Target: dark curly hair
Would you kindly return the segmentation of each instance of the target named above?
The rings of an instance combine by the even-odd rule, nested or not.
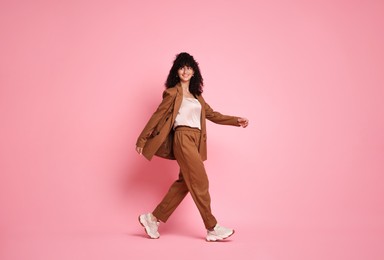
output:
[[[169,74],[165,83],[166,88],[171,88],[176,86],[180,81],[178,74],[178,69],[183,67],[188,66],[192,68],[194,72],[194,74],[190,81],[189,90],[195,97],[201,95],[203,91],[203,79],[199,69],[198,62],[189,54],[185,52],[177,54],[169,73]]]

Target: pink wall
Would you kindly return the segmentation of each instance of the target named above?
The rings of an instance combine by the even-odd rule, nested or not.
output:
[[[177,175],[176,163],[157,159],[149,163],[135,153],[134,147],[137,136],[161,99],[163,84],[175,55],[182,51],[190,52],[199,61],[205,81],[205,99],[219,112],[248,117],[251,125],[245,129],[208,124],[209,152],[206,167],[210,178],[214,212],[221,223],[241,228],[352,228],[384,230],[384,216],[384,50],[383,17],[384,5],[382,1],[245,1],[42,1],[1,1],[0,6],[0,175],[0,226],[2,233],[74,230],[137,230],[136,218],[140,212],[152,210]],[[187,229],[203,231],[203,226],[192,200],[188,197],[165,227],[176,232],[186,218],[191,224]]]

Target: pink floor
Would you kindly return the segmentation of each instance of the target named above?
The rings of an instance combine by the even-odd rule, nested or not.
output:
[[[239,225],[234,236],[230,239],[224,242],[209,243],[204,240],[203,233],[190,231],[181,229],[177,230],[170,228],[163,230],[161,238],[157,240],[147,239],[139,226],[133,227],[129,230],[123,230],[115,232],[85,233],[60,233],[47,235],[37,234],[15,234],[2,241],[0,257],[2,260],[53,259],[57,260],[66,259],[111,259],[115,260],[124,259],[251,259],[289,260],[308,259],[314,260],[321,259],[333,260],[348,259],[367,259],[374,260],[384,259],[384,230],[354,230],[350,229],[344,230],[338,229],[328,230],[308,229],[304,230],[290,229],[266,229],[258,228],[248,229]]]

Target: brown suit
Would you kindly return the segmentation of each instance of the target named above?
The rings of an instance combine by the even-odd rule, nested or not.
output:
[[[142,131],[137,140],[136,146],[143,147],[143,155],[149,160],[151,160],[153,156],[165,140],[172,129],[174,121],[179,110],[182,101],[183,95],[182,87],[178,85],[178,86],[166,89],[163,93],[163,100]],[[238,117],[223,115],[218,112],[215,112],[205,101],[201,95],[197,97],[202,107],[201,118],[201,136],[199,150],[200,155],[203,161],[207,159],[207,146],[206,142],[207,138],[206,131],[206,119],[218,124],[239,126],[237,119]]]
[[[175,130],[173,147],[174,155],[180,167],[179,179],[174,182],[163,199],[153,212],[154,216],[161,221],[166,222],[170,216],[188,193],[190,193],[202,217],[204,224],[207,229],[213,228],[217,223],[216,219],[211,212],[211,200],[209,192],[209,183],[203,162],[207,157],[206,130],[206,118],[219,124],[239,126],[237,117],[224,115],[214,111],[204,100],[201,95],[197,98],[201,105],[201,130],[184,126],[179,127]],[[138,139],[136,145],[143,148],[143,154],[149,161],[153,157],[165,141],[173,127],[174,122],[182,102],[183,96],[183,88],[179,85],[175,87],[167,89],[163,92],[163,100],[148,122]]]

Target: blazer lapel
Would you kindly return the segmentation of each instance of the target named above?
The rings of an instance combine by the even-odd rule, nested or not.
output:
[[[201,106],[201,129],[205,129],[205,102],[201,95],[198,96],[198,101],[200,102]]]
[[[180,108],[182,102],[183,94],[182,87],[178,85],[177,87],[176,85],[177,91],[174,103],[173,105],[172,120],[171,122],[173,123],[175,119]]]

